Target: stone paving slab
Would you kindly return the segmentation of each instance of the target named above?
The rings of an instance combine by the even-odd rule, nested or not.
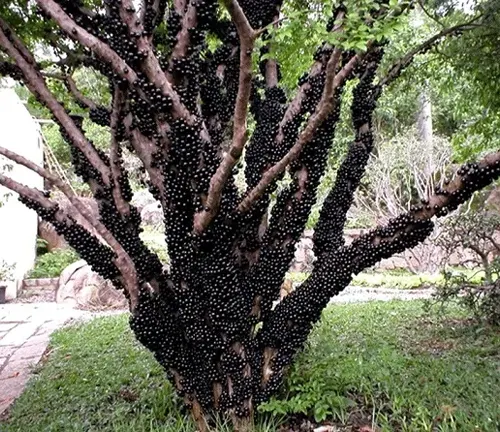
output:
[[[67,305],[52,303],[7,303],[0,306],[0,415],[6,411],[12,403],[22,392],[30,376],[31,370],[40,360],[48,345],[51,333],[62,326],[71,319],[88,319],[102,314],[89,312],[75,309]]]

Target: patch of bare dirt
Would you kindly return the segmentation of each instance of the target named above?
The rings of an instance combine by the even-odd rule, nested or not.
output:
[[[21,294],[15,299],[9,301],[9,303],[32,303],[51,302],[55,302],[55,291],[51,288],[38,287],[33,289],[27,288],[21,292]]]

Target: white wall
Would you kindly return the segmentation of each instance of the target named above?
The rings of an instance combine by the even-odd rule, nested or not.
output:
[[[0,186],[0,199],[6,203],[0,208],[0,259],[15,265],[14,273],[16,281],[7,288],[7,298],[13,298],[17,296],[18,289],[25,275],[33,266],[36,255],[36,242],[38,222],[37,214],[20,203],[14,193],[5,201],[4,195],[11,192]],[[17,153],[40,165],[43,165],[43,149],[38,125],[33,119],[13,89],[0,88],[0,145]],[[41,177],[24,167],[11,163],[12,170],[3,173],[19,182],[32,187],[43,189],[43,181]],[[0,162],[0,170],[4,164],[5,159]]]

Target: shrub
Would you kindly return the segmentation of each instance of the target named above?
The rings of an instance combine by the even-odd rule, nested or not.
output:
[[[500,245],[496,236],[497,229],[500,224],[500,218],[495,211],[482,209],[477,211],[472,207],[468,210],[462,209],[455,215],[446,220],[444,225],[446,228],[438,241],[447,253],[448,258],[456,249],[456,245],[460,244],[466,249],[470,251],[472,258],[468,260],[473,262],[475,268],[483,268],[482,276],[479,280],[473,276],[449,271],[446,267],[443,271],[445,283],[437,289],[434,300],[443,306],[450,302],[456,302],[472,312],[477,320],[495,325],[500,325]],[[449,263],[445,261],[444,266]]]
[[[500,326],[500,280],[498,279],[494,282],[488,282],[486,278],[483,284],[476,284],[468,277],[462,273],[454,273],[445,271],[444,275],[446,283],[437,288],[432,301],[428,304],[437,303],[443,308],[450,303],[456,303],[470,311],[478,322],[483,322],[492,325]],[[496,269],[496,273],[499,270],[498,261],[491,267]]]
[[[52,252],[46,253],[38,257],[36,261],[35,266],[28,274],[28,278],[51,278],[58,277],[65,268],[79,259],[78,254],[72,249],[59,249]]]

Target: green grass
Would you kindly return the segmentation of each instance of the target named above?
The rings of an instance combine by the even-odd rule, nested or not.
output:
[[[263,405],[259,430],[276,431],[278,418],[282,414],[300,413],[341,422],[353,422],[356,418],[368,419],[372,414],[382,431],[496,431],[500,421],[497,398],[500,393],[500,335],[497,329],[471,326],[460,311],[454,308],[439,318],[424,313],[421,301],[338,305],[327,310],[294,367],[281,398]],[[60,431],[100,431],[104,432],[151,431],[191,432],[195,429],[179,409],[178,400],[152,356],[138,345],[128,329],[126,316],[96,319],[91,323],[58,331],[52,339],[50,356],[13,408],[9,421],[0,425],[1,432]]]
[[[443,286],[445,283],[445,276],[441,273],[430,274],[428,273],[414,274],[402,271],[398,272],[392,271],[381,271],[379,272],[368,272],[362,273],[354,277],[351,285],[376,288],[414,289],[426,288],[434,286]],[[461,275],[465,277],[473,284],[480,284],[484,278],[484,271],[461,269],[453,269],[453,273],[457,275]]]

